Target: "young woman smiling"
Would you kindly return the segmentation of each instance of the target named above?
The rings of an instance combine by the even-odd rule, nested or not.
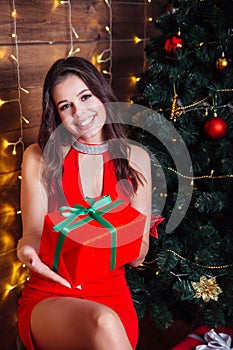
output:
[[[79,57],[71,57],[56,61],[49,70],[45,79],[43,91],[43,113],[37,144],[30,145],[24,153],[22,172],[21,205],[22,210],[23,234],[18,244],[17,250],[18,258],[30,268],[31,276],[22,293],[18,310],[18,324],[20,336],[27,349],[50,350],[125,350],[136,349],[138,334],[138,320],[124,272],[124,266],[118,267],[103,276],[98,276],[74,289],[70,283],[42,262],[40,255],[40,245],[45,215],[65,204],[82,203],[84,197],[98,198],[109,194],[113,200],[120,198],[147,217],[139,256],[128,264],[136,266],[143,262],[148,250],[148,240],[151,212],[151,182],[150,159],[146,151],[128,142],[119,114],[111,107],[117,100],[109,85],[97,69],[86,59]]]

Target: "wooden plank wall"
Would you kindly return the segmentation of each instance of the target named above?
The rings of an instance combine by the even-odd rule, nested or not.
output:
[[[19,197],[20,187],[20,171],[23,149],[36,140],[41,111],[41,96],[43,80],[48,68],[56,59],[67,56],[71,47],[71,24],[79,37],[72,36],[74,50],[80,49],[75,55],[83,56],[91,60],[100,70],[109,69],[112,62],[112,86],[121,102],[127,102],[131,96],[136,95],[134,76],[139,76],[145,68],[145,61],[144,48],[148,39],[156,34],[153,23],[147,20],[149,17],[156,18],[165,11],[167,1],[163,0],[150,1],[142,0],[125,1],[85,0],[60,1],[46,0],[1,0],[0,31],[0,101],[7,101],[0,107],[0,349],[5,350],[12,350],[16,349],[15,340],[17,332],[17,322],[16,311],[19,294],[28,275],[28,271],[17,260],[15,250],[17,241],[21,236],[21,225]],[[112,60],[105,63],[97,64],[95,57],[112,45]],[[6,143],[17,142],[15,155],[11,154],[15,146]],[[144,39],[136,45],[133,36]],[[105,26],[112,26],[111,33],[107,32]],[[15,3],[16,17],[11,16]],[[22,116],[28,120],[29,124],[25,123]],[[16,40],[12,34],[18,34]],[[30,93],[25,93],[23,89],[27,89]]]

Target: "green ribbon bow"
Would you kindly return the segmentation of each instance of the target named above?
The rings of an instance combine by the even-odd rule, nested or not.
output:
[[[76,228],[80,227],[93,220],[95,220],[99,223],[109,231],[111,235],[111,249],[110,270],[114,269],[116,261],[116,228],[110,223],[101,215],[110,211],[114,208],[123,203],[122,199],[112,202],[112,201],[110,196],[105,196],[100,199],[96,201],[90,197],[86,197],[85,200],[89,203],[90,207],[86,208],[79,204],[75,204],[74,207],[62,206],[59,210],[60,214],[68,218],[53,227],[54,230],[61,233],[58,239],[54,255],[53,266],[52,268],[56,271],[58,270],[58,267],[60,255],[65,239],[69,232]],[[83,218],[80,218],[80,220],[72,223],[79,215],[88,215]]]

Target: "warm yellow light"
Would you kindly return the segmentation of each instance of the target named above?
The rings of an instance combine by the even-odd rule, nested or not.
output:
[[[6,48],[1,48],[0,51],[0,60],[4,58],[6,56],[7,52]]]
[[[14,12],[13,10],[11,14],[13,18],[17,16],[17,13],[15,9]]]
[[[106,31],[109,32],[110,32],[110,27],[106,25],[105,28]]]
[[[102,56],[100,55],[98,55],[96,59],[97,64],[98,63],[101,63],[101,60]]]
[[[132,76],[131,79],[131,80],[135,85],[136,81],[136,76]]]
[[[21,89],[24,93],[29,94],[29,91],[26,89],[22,87],[20,87],[20,91]]]
[[[9,142],[8,141],[4,139],[3,142],[3,149],[5,149],[9,146]]]
[[[14,241],[13,236],[6,231],[4,230],[0,230],[1,236],[1,245],[5,250],[6,251],[12,249],[14,246]],[[8,204],[6,205],[1,205],[1,210],[6,209],[4,210],[8,210],[8,214],[10,209],[10,215],[8,217],[9,219],[12,215],[11,214],[13,210],[12,206],[11,208]],[[11,222],[8,222],[8,223],[9,224]],[[12,220],[8,220],[10,221]]]
[[[81,51],[80,47],[79,47],[72,53],[77,53]]]
[[[53,5],[52,12],[54,12],[56,10],[60,3],[60,1],[56,0],[54,0]]]
[[[74,34],[77,39],[79,38],[79,36],[74,27],[73,26],[72,30]]]
[[[153,20],[152,16],[151,18],[150,16],[148,19],[148,22],[152,22]]]
[[[17,58],[12,54],[11,53],[11,57],[14,61],[18,62]]]
[[[143,40],[138,37],[138,36],[134,36],[134,43],[137,44]]]
[[[108,70],[103,70],[103,74],[106,74],[110,75],[110,72],[106,71]]]
[[[149,4],[150,2],[151,4],[151,0],[147,0]]]
[[[29,120],[27,119],[23,116],[21,116],[21,120],[22,118],[23,120],[26,124],[29,124]]]
[[[6,103],[7,102],[1,99],[0,100],[0,107]]]
[[[11,38],[16,38],[16,34],[14,33],[13,32],[11,36],[13,37]]]

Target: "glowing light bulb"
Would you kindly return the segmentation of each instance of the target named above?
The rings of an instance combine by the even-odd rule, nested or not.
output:
[[[134,36],[134,43],[137,44],[143,40],[138,37],[138,36]]]
[[[16,62],[18,62],[17,58],[12,54],[11,53],[11,58]]]
[[[1,99],[0,100],[0,107],[1,107],[7,102]]]
[[[21,116],[21,119],[27,124],[29,124],[29,120],[27,119],[23,116]]]
[[[26,89],[22,87],[20,87],[20,91],[21,89],[24,93],[29,94],[29,91]]]
[[[79,38],[79,36],[74,27],[72,27],[72,30],[74,34],[77,39]]]

